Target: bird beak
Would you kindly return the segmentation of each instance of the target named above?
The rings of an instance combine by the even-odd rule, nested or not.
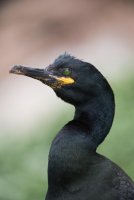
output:
[[[15,66],[10,70],[10,74],[11,73],[19,75],[23,75],[39,80],[45,84],[50,86],[54,84],[55,80],[46,69],[40,69],[36,68],[26,67],[19,65],[18,67],[17,65]]]
[[[17,65],[13,67],[10,71],[10,73],[18,74],[19,75],[23,75],[39,80],[45,84],[53,88],[54,89],[60,88],[63,85],[71,84],[75,82],[74,81],[72,78],[68,77],[69,78],[63,77],[58,77],[52,74],[46,69],[40,69],[28,67],[26,67],[19,65],[18,67]]]

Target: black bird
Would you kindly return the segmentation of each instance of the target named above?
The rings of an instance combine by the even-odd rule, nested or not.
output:
[[[52,143],[49,155],[48,174],[48,191],[45,199],[48,200],[134,200],[134,184],[127,174],[114,163],[96,152],[97,147],[106,137],[111,127],[113,121],[115,108],[114,95],[112,90],[106,79],[104,77],[92,64],[79,60],[65,53],[65,54],[59,56],[51,65],[44,69],[38,69],[20,66],[14,66],[10,72],[12,73],[25,75],[39,80],[53,89],[58,97],[71,104],[74,105],[75,109],[74,119],[66,124],[57,135]]]

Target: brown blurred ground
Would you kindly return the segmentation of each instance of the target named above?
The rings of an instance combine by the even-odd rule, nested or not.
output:
[[[133,1],[119,1],[93,0],[95,1],[87,0],[67,0],[69,1],[61,0],[50,1],[42,0],[7,0],[5,1],[1,1],[0,14],[0,76],[2,77],[6,76],[11,65],[17,63],[26,63],[35,58],[40,59],[40,55],[44,56],[44,63],[52,55],[64,51],[68,50],[72,51],[82,58],[81,53],[85,50],[85,54],[84,59],[90,59],[90,51],[96,53],[96,60],[99,53],[97,49],[101,43],[101,46],[109,45],[109,54],[111,54],[110,48],[114,49],[124,60],[124,53],[127,51],[129,56],[133,57],[134,47],[134,5]],[[126,51],[122,53],[122,48],[126,48]],[[38,60],[35,64],[36,65],[40,64]],[[108,45],[104,42],[108,41]],[[91,62],[92,60],[92,53],[91,55]],[[118,46],[114,46],[115,43]],[[101,56],[105,58],[105,55]]]

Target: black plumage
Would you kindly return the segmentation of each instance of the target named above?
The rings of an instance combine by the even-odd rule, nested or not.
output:
[[[53,141],[50,150],[48,168],[48,191],[45,199],[48,200],[134,200],[134,184],[127,174],[114,163],[96,152],[97,147],[106,137],[111,127],[113,120],[115,107],[113,91],[107,81],[103,76],[93,65],[77,59],[67,54],[63,54],[56,59],[54,63],[49,66],[45,69],[36,69],[20,66],[16,66],[11,69],[10,73],[22,74],[39,80],[49,86],[55,91],[56,95],[65,101],[75,106],[75,110],[74,119],[66,124],[57,135]]]

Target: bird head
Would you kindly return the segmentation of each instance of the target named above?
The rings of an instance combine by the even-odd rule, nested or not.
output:
[[[107,88],[108,84],[104,77],[102,75],[93,65],[75,58],[76,57],[70,56],[71,55],[65,53],[65,54],[61,55],[50,65],[44,69],[39,69],[21,66],[14,66],[10,71],[10,73],[13,73],[23,75],[39,80],[53,89],[57,95],[59,97],[65,101],[74,105],[75,106],[84,103],[91,98],[91,99],[97,96],[103,95],[103,91],[108,89]]]

